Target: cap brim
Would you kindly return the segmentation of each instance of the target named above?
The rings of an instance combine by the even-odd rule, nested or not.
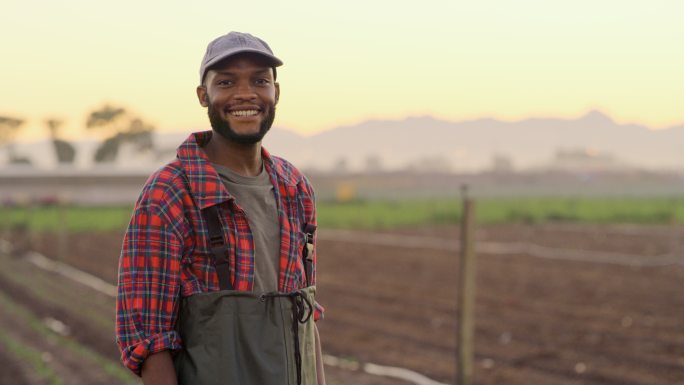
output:
[[[253,53],[263,57],[269,60],[271,65],[274,67],[282,66],[283,62],[279,59],[273,55],[268,54],[256,49],[243,48],[238,50],[226,52],[213,58],[205,64],[205,71],[211,67],[219,62],[236,55],[246,53]]]

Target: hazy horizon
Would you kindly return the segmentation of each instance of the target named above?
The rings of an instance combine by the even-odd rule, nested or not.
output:
[[[242,5],[238,13],[230,3],[210,1],[198,5],[155,1],[141,3],[125,0],[111,7],[83,0],[67,0],[59,3],[35,0],[9,0],[3,8],[5,18],[0,31],[6,38],[0,81],[6,91],[0,95],[0,115],[29,119],[19,136],[25,138],[43,136],[45,119],[54,117],[64,120],[64,137],[84,136],[82,128],[87,113],[107,103],[129,109],[161,130],[175,131],[188,127],[206,127],[206,111],[198,105],[195,94],[199,63],[208,41],[231,30],[250,32],[266,40],[285,64],[278,72],[282,92],[276,124],[304,135],[371,120],[396,120],[411,116],[430,116],[450,122],[488,117],[513,122],[529,117],[577,117],[591,110],[601,110],[619,123],[635,123],[655,128],[670,127],[684,121],[678,101],[684,99],[684,51],[675,49],[684,38],[684,27],[679,21],[684,3],[670,0],[625,2],[580,0],[571,3],[526,1],[463,2],[434,0],[400,5],[389,1],[324,3],[309,0],[294,5],[273,1]]]
[[[295,128],[279,125],[276,118],[273,128],[294,133],[303,137],[310,137],[323,133],[373,122],[400,122],[409,120],[426,118],[447,123],[459,123],[489,120],[504,123],[518,123],[533,120],[577,120],[595,114],[603,116],[619,125],[626,126],[642,126],[651,131],[660,131],[674,129],[684,126],[684,119],[666,127],[652,127],[638,122],[630,121],[621,122],[603,111],[596,109],[590,109],[577,115],[567,116],[533,115],[516,119],[503,119],[491,116],[483,116],[464,119],[445,119],[427,114],[384,119],[380,118],[363,120],[342,125],[333,126],[318,130],[306,132],[299,131]],[[195,127],[177,127],[173,128],[155,127],[155,131],[159,134],[182,134],[211,129],[208,121]],[[85,115],[84,113],[83,126],[80,132],[63,136],[69,140],[86,140],[101,141],[102,135],[88,131],[85,127]],[[43,128],[43,132],[39,132],[36,136],[29,137],[18,135],[15,142],[20,143],[30,143],[49,139],[49,134],[47,128]]]
[[[684,143],[684,124],[667,129],[653,130],[641,125],[621,124],[599,111],[593,110],[572,119],[534,117],[517,121],[505,121],[486,118],[454,122],[436,119],[430,116],[412,117],[399,120],[374,120],[304,135],[286,128],[274,127],[264,139],[264,145],[271,153],[285,157],[297,166],[312,170],[395,170],[408,169],[428,171],[433,170],[464,172],[495,170],[508,171],[570,169],[578,171],[628,171],[645,170],[676,171],[684,169],[684,155],[679,144]],[[157,130],[152,137],[153,151],[147,152],[124,146],[118,158],[111,165],[117,168],[135,168],[151,170],[175,156],[175,148],[192,132],[207,130],[206,126],[173,132]],[[54,167],[54,149],[48,137],[38,141],[20,142],[13,148],[17,155],[30,157],[33,163],[42,168]],[[85,137],[71,143],[78,148],[76,164],[81,168],[92,166],[92,157],[100,141]]]

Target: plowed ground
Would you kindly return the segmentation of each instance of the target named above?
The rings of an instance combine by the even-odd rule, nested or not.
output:
[[[540,258],[522,254],[498,255],[478,254],[476,288],[475,384],[590,384],[614,384],[637,385],[684,384],[684,264],[644,267]],[[410,368],[442,382],[452,383],[455,374],[457,267],[459,258],[453,251],[322,239],[319,243],[319,301],[327,308],[326,317],[319,325],[326,353],[370,363]],[[72,339],[114,362],[117,356],[113,343],[113,300],[90,292],[52,273],[41,272],[21,259],[4,257],[0,269],[0,291],[13,302],[25,308],[39,320],[51,315],[70,326]],[[613,252],[648,257],[669,253],[681,254],[679,230],[658,227],[560,226],[497,225],[478,229],[479,241],[527,241],[550,247]],[[115,283],[121,233],[72,235],[69,254],[63,261]],[[16,373],[18,384],[35,384],[24,362],[0,340],[0,366],[9,370],[0,375],[3,384],[6,373]],[[328,368],[330,384],[377,384],[404,383],[399,381]],[[400,230],[395,233],[457,239],[458,228]],[[48,256],[55,256],[56,237],[46,234],[36,239],[36,247]],[[0,315],[0,326],[21,329],[21,322],[11,321],[4,311]],[[30,339],[29,331],[16,332],[22,339]],[[67,370],[55,365],[54,375]],[[60,365],[69,368],[69,359]]]

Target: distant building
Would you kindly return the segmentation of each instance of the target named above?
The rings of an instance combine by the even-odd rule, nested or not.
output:
[[[417,159],[411,162],[406,166],[405,170],[415,172],[425,172],[446,173],[450,173],[452,170],[452,166],[450,160],[444,156],[437,155],[433,156],[428,156]]]
[[[511,158],[505,155],[497,154],[492,157],[492,161],[490,171],[497,173],[512,173],[514,170],[513,162]]]
[[[376,155],[370,155],[366,157],[364,166],[365,172],[372,173],[382,172],[383,170],[383,163],[381,157]]]
[[[586,149],[558,149],[547,169],[551,171],[580,172],[605,172],[626,171],[632,168],[616,159],[612,154],[599,152],[597,150],[585,148]]]

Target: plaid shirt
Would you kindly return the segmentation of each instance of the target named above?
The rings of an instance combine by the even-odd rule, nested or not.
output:
[[[226,189],[201,147],[210,139],[212,131],[194,133],[179,147],[176,159],[152,175],[146,183],[137,202],[124,239],[119,263],[118,294],[116,306],[116,338],[123,364],[140,376],[143,359],[151,354],[165,350],[177,350],[182,348],[182,341],[174,328],[181,298],[204,292],[219,291],[218,278],[213,265],[211,252],[208,248],[208,229],[201,215],[201,209],[219,204],[226,240],[230,246],[231,274],[235,290],[251,292],[254,280],[254,247],[246,215]],[[262,147],[262,158],[274,189],[281,229],[278,288],[282,292],[290,292],[306,286],[306,279],[301,257],[306,235],[302,232],[305,223],[316,224],[314,193],[307,179],[287,161],[271,155]],[[323,308],[316,304],[315,319],[322,318]],[[316,257],[314,252],[314,283]]]

